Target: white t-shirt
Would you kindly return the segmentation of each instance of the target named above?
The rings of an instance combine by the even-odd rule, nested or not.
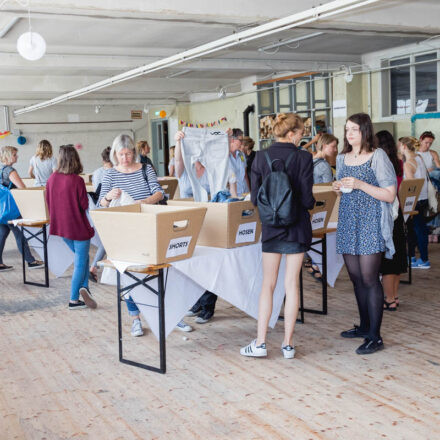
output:
[[[57,161],[55,157],[53,157],[43,160],[36,156],[33,156],[30,160],[30,164],[33,168],[33,173],[35,177],[35,181],[34,186],[38,187],[41,186],[46,186],[47,181],[55,168],[57,167]]]

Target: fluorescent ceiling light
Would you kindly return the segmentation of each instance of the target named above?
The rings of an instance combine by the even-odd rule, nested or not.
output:
[[[20,17],[13,17],[10,22],[3,27],[0,31],[0,38],[2,38],[6,36],[6,35],[20,19]]]
[[[192,71],[189,69],[186,70],[184,70],[173,73],[166,76],[167,79],[172,78],[178,77],[179,76],[184,75]]]
[[[311,34],[307,35],[300,36],[295,38],[285,40],[281,40],[275,43],[262,47],[257,50],[262,51],[263,51],[271,49],[285,45],[292,43],[301,41],[319,36],[325,33],[323,32],[316,32]]]
[[[134,69],[62,95],[55,98],[14,111],[14,115],[16,116],[53,105],[94,92],[115,84],[173,66],[250,41],[306,24],[370,4],[378,2],[380,0],[334,0],[334,1],[279,19],[264,24],[214,41]]]

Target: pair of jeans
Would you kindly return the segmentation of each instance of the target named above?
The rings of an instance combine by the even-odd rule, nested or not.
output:
[[[95,255],[94,259],[93,259],[91,267],[97,267],[97,263],[102,260],[106,252],[101,242],[100,242]]]
[[[22,253],[22,236],[20,228],[12,225],[6,224],[0,224],[0,264],[3,264],[2,256],[7,237],[11,231],[13,232],[19,252]],[[25,240],[24,245],[24,255],[26,263],[31,263],[35,261],[35,259],[32,255],[29,248],[28,244]]]
[[[199,299],[193,307],[193,308],[197,309],[201,309],[201,313],[209,312],[213,314],[215,309],[216,302],[218,297],[217,295],[209,291],[205,291],[204,293]]]
[[[71,288],[70,301],[77,301],[79,298],[79,289],[83,287],[88,288],[89,274],[89,258],[90,240],[81,241],[68,239],[63,237],[63,240],[74,253],[74,267],[71,284]]]
[[[228,158],[229,152],[229,141],[226,133],[215,128],[206,128],[202,129],[185,127],[183,130],[185,136],[182,140],[182,152],[184,165],[192,187],[195,201],[208,201],[208,193],[201,180],[197,178],[195,167],[195,162],[199,162],[205,169],[205,173],[208,180],[211,193],[214,194],[226,188],[228,180],[229,166]]]
[[[409,257],[415,257],[415,251],[417,245],[420,253],[420,257],[423,262],[428,261],[428,230],[425,218],[423,214],[425,210],[428,206],[428,200],[424,199],[417,202],[415,209],[418,213],[408,222],[408,237]]]

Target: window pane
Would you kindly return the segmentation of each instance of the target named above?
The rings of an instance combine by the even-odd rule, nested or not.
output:
[[[416,113],[435,112],[437,111],[437,62],[435,62],[418,65],[415,66],[416,72]],[[436,58],[436,53],[429,54],[415,57],[416,62],[427,61]]]
[[[401,65],[411,63],[409,58],[402,59],[390,61],[390,67],[395,67],[390,70],[391,104],[391,114],[403,114],[411,112],[410,97],[410,66],[402,67],[397,67]]]
[[[279,106],[283,108],[285,112],[286,108],[291,109],[290,95],[290,91],[289,87],[284,84],[279,84]]]

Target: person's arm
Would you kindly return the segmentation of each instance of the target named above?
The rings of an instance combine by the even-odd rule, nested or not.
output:
[[[175,135],[175,173],[177,178],[180,178],[184,170],[184,165],[183,158],[181,150],[181,141],[184,137],[185,136],[183,132],[184,131],[178,131]]]
[[[246,167],[245,168],[245,178],[248,190],[251,188],[249,179]]]
[[[431,154],[433,158],[433,160],[435,164],[436,168],[440,168],[440,159],[438,153],[436,151],[432,151],[431,149]],[[430,171],[432,171],[431,169]]]
[[[28,174],[31,178],[35,178],[35,176],[33,172],[33,167],[31,164],[28,170]]]
[[[257,204],[257,195],[262,182],[262,176],[260,171],[258,167],[259,155],[257,154],[252,164],[251,169],[251,200],[254,206],[258,205]]]
[[[404,169],[404,173],[405,179],[413,179],[414,177],[415,170],[413,165],[409,162],[405,162],[403,167]]]
[[[9,180],[18,188],[23,189],[21,188],[26,188],[26,186],[18,174],[17,171],[13,170],[9,175]]]
[[[313,208],[315,204],[315,200],[313,196],[313,160],[311,155],[305,155],[300,165],[300,174],[299,179],[301,199],[301,203],[303,207],[309,210]],[[302,153],[298,152],[297,154]]]
[[[85,211],[87,210],[89,206],[89,202],[87,194],[86,186],[84,181],[81,177],[79,181],[78,179],[77,189],[78,193],[78,200],[80,208]]]
[[[154,170],[151,166],[147,165],[146,172],[149,187],[152,193],[153,194],[144,199],[140,200],[140,203],[152,204],[156,204],[164,198],[164,192],[160,184],[157,179],[157,176]]]
[[[98,202],[99,206],[106,207],[110,206],[111,200],[119,198],[121,194],[121,190],[118,188],[112,188],[112,184],[111,177],[108,171],[104,176],[101,187],[100,198]]]
[[[372,162],[372,167],[374,170],[379,186],[372,185],[358,179],[352,177],[348,177],[341,179],[344,186],[345,187],[361,190],[376,199],[385,202],[392,203],[396,197],[397,185],[397,181],[395,171],[393,165],[384,151],[378,148],[374,154]]]
[[[310,149],[320,138],[322,134],[321,133],[317,133],[310,141],[301,147],[303,149],[309,151],[309,147]]]
[[[174,177],[175,171],[175,166],[173,165],[169,165],[169,175],[170,177]]]

